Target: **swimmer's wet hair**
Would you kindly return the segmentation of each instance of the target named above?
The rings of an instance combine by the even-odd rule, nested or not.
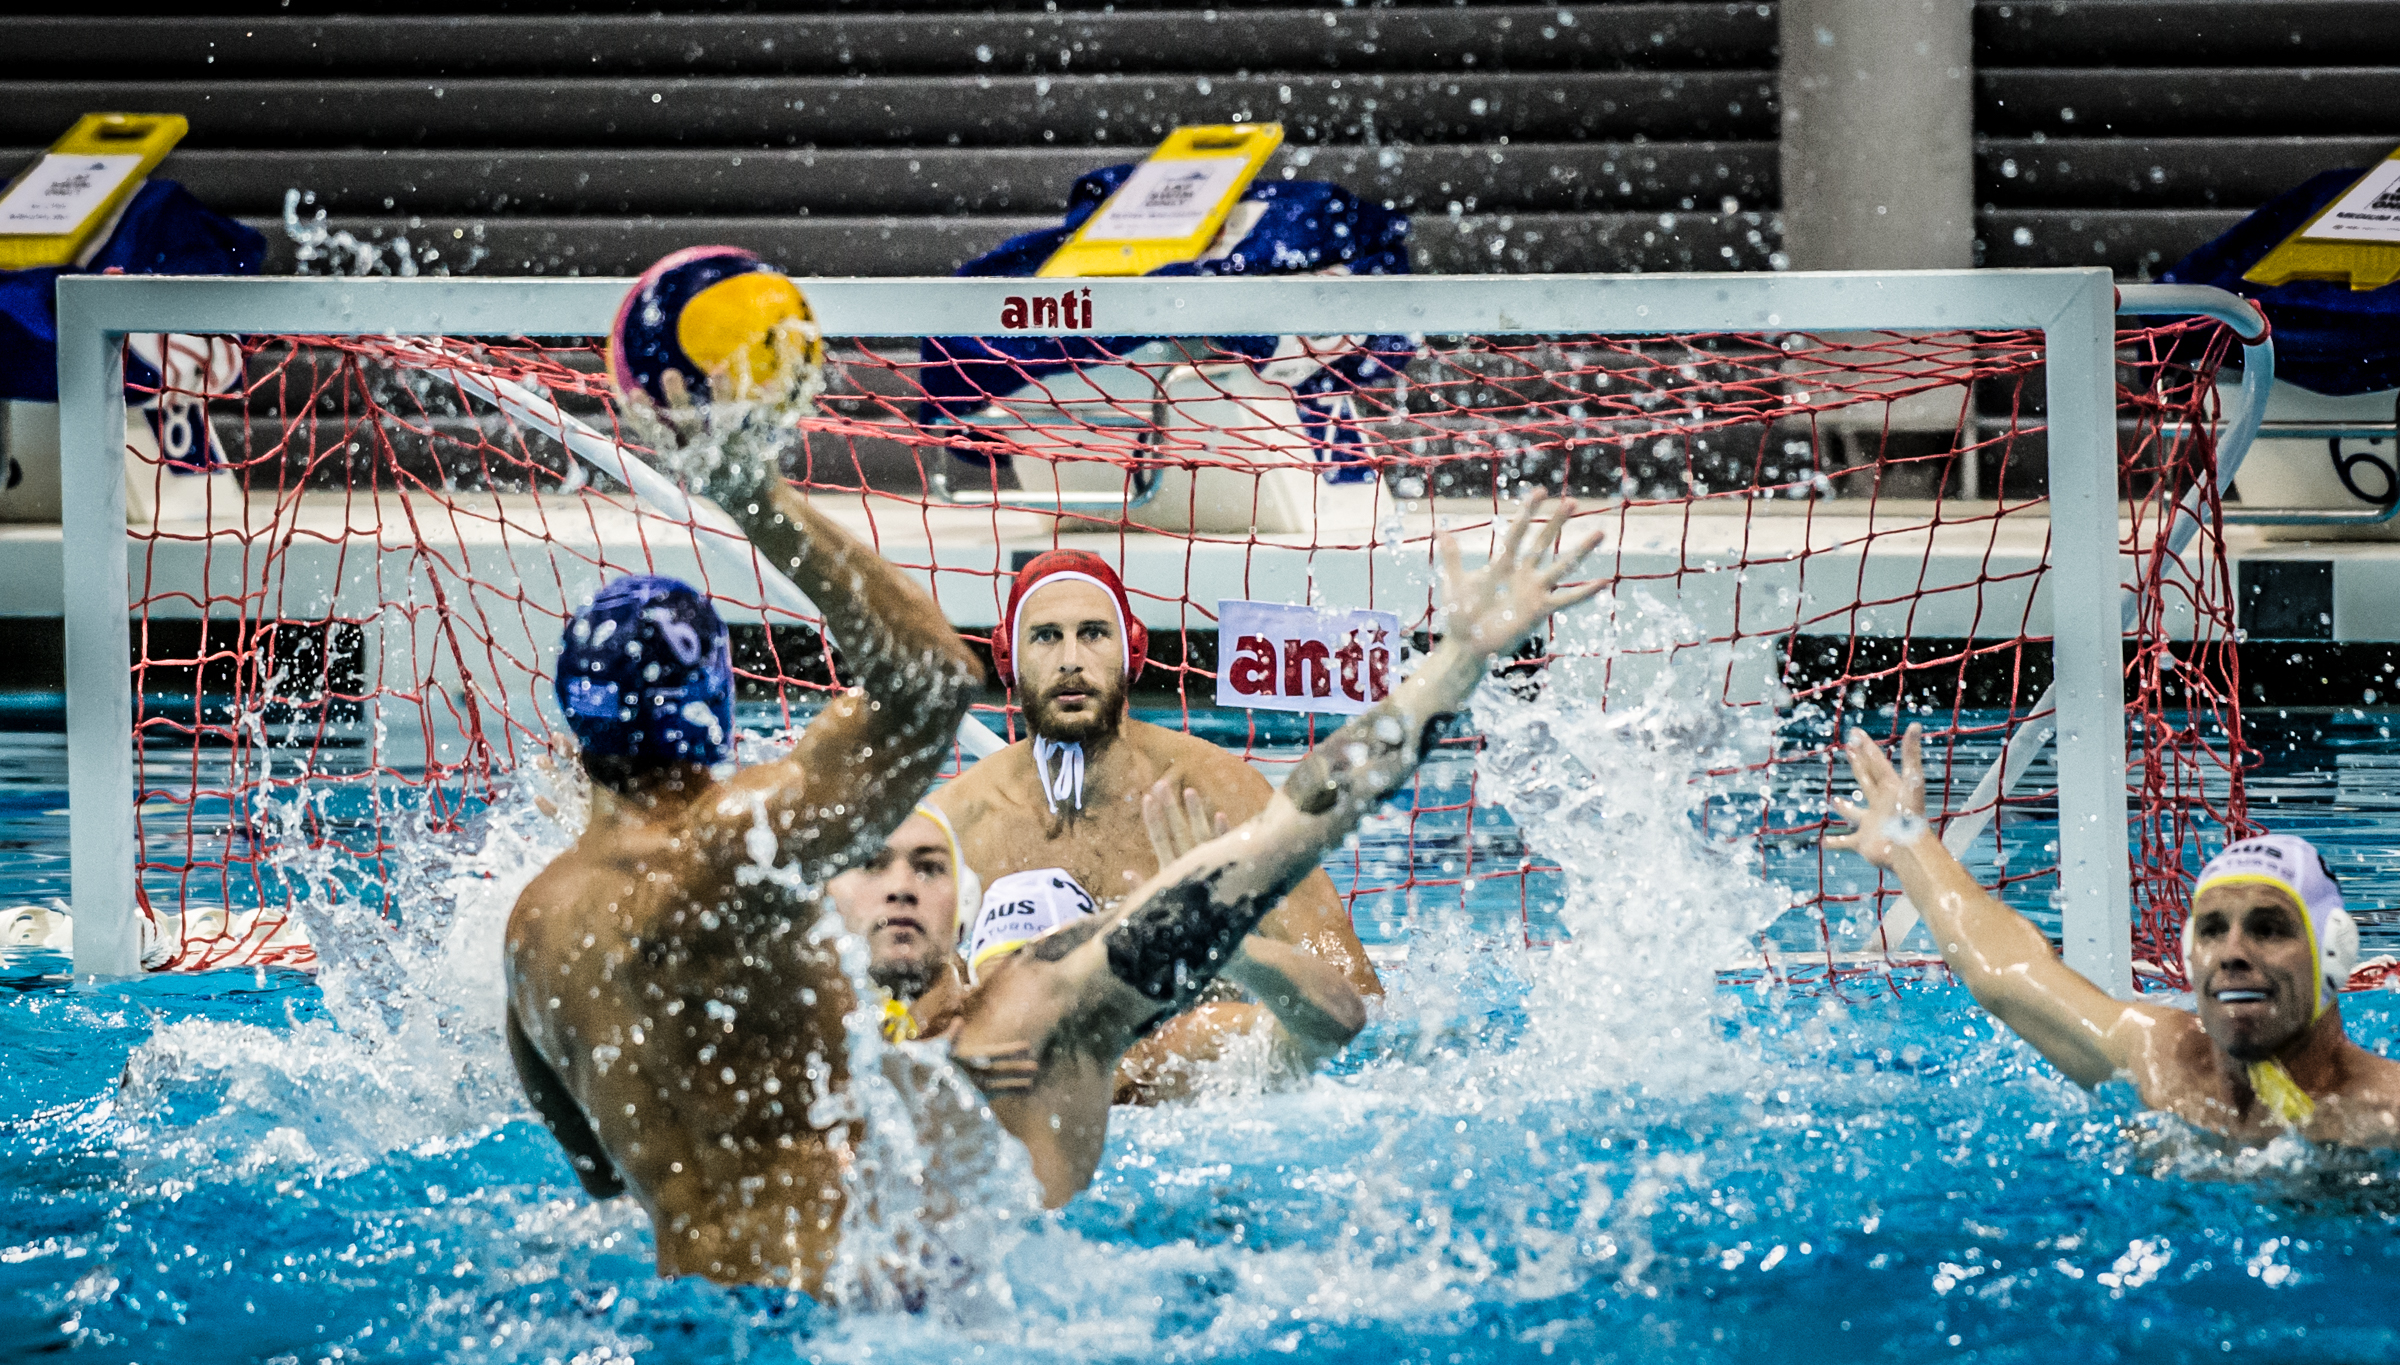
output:
[[[622,795],[632,792],[663,772],[682,765],[684,760],[672,757],[641,754],[603,754],[586,749],[580,755],[581,766],[588,778],[595,784]]]

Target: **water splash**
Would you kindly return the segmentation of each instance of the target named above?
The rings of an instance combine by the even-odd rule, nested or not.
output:
[[[882,1032],[881,992],[868,978],[869,954],[864,939],[846,932],[829,903],[812,934],[835,945],[858,1004],[843,1019],[851,1079],[845,1092],[810,1109],[820,1128],[858,1119],[845,1173],[841,1246],[826,1279],[826,1299],[846,1310],[880,1312],[932,1310],[960,1326],[991,1326],[1008,1321],[1015,1305],[1003,1262],[1040,1206],[1040,1191],[1024,1148],[1002,1129],[978,1092],[948,1060],[946,1044],[888,1042]]]
[[[1476,763],[1479,793],[1504,808],[1524,832],[1528,848],[1563,868],[1568,888],[1558,917],[1569,938],[1554,951],[1527,964],[1532,987],[1526,1004],[1539,1044],[1554,1057],[1605,1068],[1636,1064],[1655,1079],[1663,1068],[1704,1086],[1724,1060],[1715,1021],[1725,1008],[1716,973],[1744,958],[1756,937],[1782,913],[1790,896],[1758,875],[1749,846],[1724,829],[1737,820],[1743,793],[1734,782],[1707,774],[1740,770],[1770,752],[1775,741],[1771,709],[1720,706],[1703,680],[1723,675],[1721,662],[1682,658],[1658,672],[1630,705],[1622,696],[1610,707],[1572,671],[1560,670],[1537,690],[1492,679],[1477,692],[1473,709],[1486,743]]]
[[[521,889],[573,840],[589,802],[575,769],[541,762],[519,773],[466,830],[447,831],[394,812],[382,823],[398,832],[381,852],[385,889],[400,915],[387,919],[380,897],[360,896],[355,858],[307,828],[322,803],[305,793],[261,804],[259,818],[277,832],[271,860],[318,955],[322,1014],[278,1026],[190,1019],[161,1026],[131,1054],[115,1109],[125,1124],[118,1139],[136,1184],[168,1189],[207,1182],[300,1189],[474,1146],[530,1116],[505,1047],[502,936]],[[848,1156],[843,1245],[826,1297],[851,1312],[928,1311],[960,1327],[1007,1317],[1012,1300],[1002,1265],[1040,1201],[1029,1162],[938,1045],[886,1043],[864,945],[828,910],[811,931],[834,948],[860,1005],[845,1018],[851,1085],[811,1108],[821,1128],[865,1120]],[[494,1236],[541,1245],[562,1212],[559,1200],[516,1207]],[[630,1199],[593,1216],[624,1241],[641,1235],[642,1218]],[[765,877],[804,899],[811,891],[785,866]]]
[[[350,1175],[385,1156],[487,1130],[526,1113],[503,1036],[502,935],[517,894],[572,839],[544,782],[515,783],[466,831],[436,830],[423,816],[390,818],[399,831],[383,854],[395,919],[381,913],[380,898],[357,895],[351,856],[306,830],[312,799],[279,799],[261,813],[281,829],[271,864],[293,889],[292,908],[318,953],[323,1014],[281,1027],[190,1019],[160,1027],[128,1059],[120,1103],[128,1119],[127,1150],[199,1178],[251,1179],[267,1164],[324,1175]]]
[[[416,247],[405,233],[383,240],[362,239],[348,230],[330,227],[327,210],[316,202],[316,192],[292,188],[286,190],[282,222],[287,237],[294,245],[294,272],[303,275],[415,277],[422,273],[444,275],[469,272],[490,254],[483,245],[484,229],[481,223],[470,224],[472,238],[457,261],[445,260],[439,246]],[[313,210],[303,217],[304,206]]]

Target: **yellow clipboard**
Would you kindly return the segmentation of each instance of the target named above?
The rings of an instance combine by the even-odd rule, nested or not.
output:
[[[1178,127],[1165,139],[1119,188],[1037,272],[1041,277],[1139,276],[1165,265],[1196,260],[1210,248],[1236,203],[1283,139],[1280,123]]]
[[[2400,279],[2400,149],[2395,150],[2243,274],[2245,281],[2274,287],[2299,278],[2345,279],[2355,292],[2385,287]]]
[[[140,185],[189,130],[186,118],[173,114],[98,113],[85,115],[40,158],[0,191],[0,270],[80,264],[100,244]]]

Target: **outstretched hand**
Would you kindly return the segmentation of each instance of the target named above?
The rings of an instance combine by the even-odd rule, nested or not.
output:
[[[1212,812],[1198,790],[1186,787],[1177,801],[1172,778],[1162,778],[1144,795],[1143,820],[1160,869],[1164,869],[1187,852],[1228,831],[1229,823],[1225,814]]]
[[[1828,835],[1822,843],[1828,850],[1849,849],[1879,868],[1891,868],[1897,849],[1926,836],[1924,771],[1922,760],[1922,726],[1910,724],[1902,739],[1902,763],[1896,771],[1884,751],[1862,730],[1853,728],[1846,748],[1853,774],[1867,803],[1862,807],[1836,797],[1832,803],[1837,813],[1857,827],[1846,834]]]
[[[1496,543],[1489,562],[1469,573],[1464,569],[1456,540],[1447,534],[1436,534],[1443,570],[1444,638],[1485,656],[1506,653],[1531,636],[1551,614],[1590,599],[1609,584],[1601,578],[1566,589],[1558,585],[1601,543],[1603,531],[1596,529],[1563,554],[1558,548],[1568,521],[1577,508],[1571,499],[1552,499],[1538,490],[1524,502]],[[1534,518],[1547,507],[1549,517],[1538,530],[1533,529]]]

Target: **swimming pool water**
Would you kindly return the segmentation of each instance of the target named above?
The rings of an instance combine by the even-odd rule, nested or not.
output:
[[[12,959],[0,1001],[0,1359],[58,1350],[100,1360],[1250,1360],[2242,1359],[2399,1360],[2400,1166],[2283,1148],[2233,1163],[2186,1133],[2128,1134],[2140,1117],[2122,1085],[2090,1095],[2065,1082],[1946,983],[1847,1000],[1705,986],[1678,1011],[1611,998],[1622,940],[1592,932],[1560,949],[1523,948],[1512,888],[1502,903],[1376,922],[1409,947],[1370,1031],[1331,1072],[1295,1090],[1265,1091],[1230,1067],[1199,1102],[1119,1115],[1092,1191],[987,1246],[1012,1303],[936,1303],[924,1313],[840,1313],[651,1275],[648,1226],[627,1200],[594,1205],[520,1103],[484,999],[497,972],[494,901],[461,905],[445,941],[414,960],[397,1009],[363,1013],[350,986],[289,973],[229,972],[74,989],[35,974],[58,963]],[[64,894],[63,746],[52,736],[0,735],[0,904]],[[2388,815],[2341,806],[2295,776],[2277,826],[2328,838],[2358,900],[2373,906],[2395,872]],[[2289,777],[2378,741],[2370,715],[2269,757]],[[2392,995],[2347,999],[2352,1035],[2387,1053],[2400,1037]]]

